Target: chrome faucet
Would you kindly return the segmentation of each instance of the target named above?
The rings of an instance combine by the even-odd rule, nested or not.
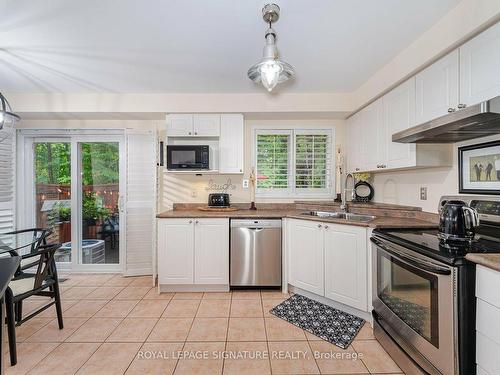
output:
[[[348,190],[352,191],[351,192],[351,202],[354,198],[354,189],[355,181],[354,176],[350,173],[348,173],[345,178],[344,185],[344,187],[342,197],[342,203],[340,207],[342,212],[348,212],[347,199],[346,195]],[[352,188],[350,189],[347,188],[349,176],[352,180]]]

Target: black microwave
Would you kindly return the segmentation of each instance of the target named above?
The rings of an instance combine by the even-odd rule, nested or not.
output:
[[[167,170],[209,170],[209,145],[167,145]]]

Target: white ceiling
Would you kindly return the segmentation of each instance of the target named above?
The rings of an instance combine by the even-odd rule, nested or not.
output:
[[[158,93],[263,92],[246,77],[246,70],[261,57],[266,26],[259,13],[265,1],[245,0],[0,0],[0,91],[27,93],[33,92],[92,93],[101,92]],[[282,58],[296,67],[297,79],[286,88],[286,92],[350,92],[358,87],[457,4],[460,0],[280,0],[281,18],[274,27],[278,33],[278,45]]]

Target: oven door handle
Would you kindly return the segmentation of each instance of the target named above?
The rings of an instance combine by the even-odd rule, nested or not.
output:
[[[450,275],[452,271],[448,268],[438,266],[432,263],[428,262],[422,260],[408,255],[400,251],[389,245],[385,242],[375,237],[371,237],[371,241],[378,247],[385,252],[415,267],[435,274],[446,275]]]

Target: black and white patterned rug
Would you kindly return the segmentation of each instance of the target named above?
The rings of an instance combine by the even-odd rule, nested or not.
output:
[[[331,307],[298,294],[295,294],[269,311],[270,313],[295,325],[318,337],[344,349],[348,347],[364,324],[365,320],[353,315]]]

